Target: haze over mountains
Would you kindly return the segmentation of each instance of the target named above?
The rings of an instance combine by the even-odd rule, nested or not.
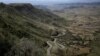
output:
[[[0,55],[3,56],[100,56],[100,18],[100,3],[95,1],[99,1],[99,0],[91,0],[91,2],[93,1],[93,3],[63,3],[48,5],[43,6],[45,5],[43,4],[41,5],[33,5],[29,3],[14,3],[14,1],[21,2],[23,2],[22,0],[13,0],[13,3],[6,2],[8,1],[6,0],[1,0],[4,1],[9,4],[0,3]],[[32,0],[24,0],[24,2],[27,2],[34,1]],[[54,0],[60,2],[61,0]],[[46,1],[44,3],[47,1],[47,0],[41,0],[42,1]],[[48,0],[49,2],[50,1],[52,0]],[[84,0],[84,2],[87,1],[85,0]],[[37,0],[37,1],[41,1],[39,0]],[[66,0],[63,0],[64,1]]]
[[[34,5],[49,5],[53,4],[66,3],[87,3],[96,2],[100,2],[100,0],[90,0],[92,1],[88,0],[0,0],[0,2],[9,3],[30,3]]]
[[[100,6],[100,2],[96,2],[84,3],[86,2],[80,3],[81,2],[75,3],[68,3],[64,2],[66,3],[61,3],[49,5],[35,5],[37,8],[45,10],[56,11],[61,12],[59,11],[64,12],[64,8],[65,10],[70,8],[71,9],[81,7],[93,7]]]

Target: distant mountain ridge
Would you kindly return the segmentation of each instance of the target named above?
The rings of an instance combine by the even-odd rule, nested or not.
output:
[[[68,3],[64,2],[66,3],[53,4],[51,5],[44,5],[46,6],[42,5],[38,5],[39,7],[38,8],[45,10],[50,10],[48,11],[52,10],[50,11],[56,10],[54,11],[59,10],[57,11],[61,10],[62,11],[64,9],[71,8],[69,9],[82,7],[89,6],[87,7],[94,6],[100,6],[100,2],[95,2],[87,3],[89,2],[85,3]],[[47,9],[44,9],[45,8]]]
[[[62,3],[57,5],[69,5],[73,4],[74,5],[78,4],[83,5],[100,5],[100,2],[94,2],[88,3],[89,2],[85,3]]]

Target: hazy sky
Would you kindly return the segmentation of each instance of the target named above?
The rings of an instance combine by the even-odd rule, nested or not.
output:
[[[66,2],[66,3],[79,2],[100,2],[100,0],[0,0],[0,2],[9,3],[17,3],[15,2],[19,3],[23,3],[22,2],[26,3],[27,1],[27,3],[38,4],[48,4],[52,3],[50,4],[55,3],[61,3]]]

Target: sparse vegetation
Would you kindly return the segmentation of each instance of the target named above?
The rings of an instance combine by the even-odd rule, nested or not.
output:
[[[99,14],[100,10],[100,3],[95,3],[91,4],[93,3],[88,4],[82,3],[81,4],[75,3],[74,5],[70,3],[71,4],[58,4],[54,6],[52,6],[48,7],[50,6],[46,7],[53,12],[55,14],[61,17],[66,18],[64,19],[68,21],[67,22],[68,26],[66,28],[71,32],[73,36],[77,36],[76,37],[69,39],[71,38],[67,38],[71,41],[66,40],[68,41],[67,45],[68,43],[67,47],[69,44],[69,50],[70,48],[69,54],[68,56],[70,56],[70,54],[74,54],[73,53],[75,54],[71,56],[99,56],[100,56],[99,51],[100,51],[99,44],[100,38],[99,40],[100,28],[100,24],[99,26],[100,22],[100,12]],[[92,49],[92,52],[91,50],[89,54],[88,52],[88,55],[86,54],[84,54],[76,55],[76,53],[84,52],[81,50],[75,50],[74,48],[82,49],[89,50],[82,47],[88,47]],[[70,47],[73,46],[72,48]],[[76,47],[77,45],[77,48]],[[81,52],[78,52],[79,51]]]
[[[100,27],[99,23],[100,23],[99,17],[100,19],[100,14],[98,9],[100,9],[98,5],[94,10],[94,6],[89,8],[84,6],[80,7],[75,6],[77,7],[64,8],[64,11],[53,11],[53,13],[39,9],[36,8],[30,4],[25,3],[19,4],[8,4],[0,3],[0,55],[3,56],[51,56],[57,55],[56,56],[92,56],[100,56],[99,52],[100,48],[100,38],[99,40],[100,34]],[[58,15],[55,15],[56,13]],[[61,18],[62,16],[64,18]],[[53,14],[54,12],[55,14]],[[67,13],[67,17],[66,15]],[[61,17],[59,17],[60,15]]]
[[[61,19],[63,18],[61,18],[49,12],[46,12],[41,10],[34,7],[30,4],[9,4],[7,5],[3,3],[1,3],[0,6],[0,55],[3,56],[46,56],[46,53],[47,45],[46,41],[51,40],[52,40],[51,35],[50,37],[51,30],[54,30],[54,28],[58,28],[59,25],[61,27],[66,24],[61,21],[66,21]],[[53,23],[57,23],[57,22],[59,23],[55,25],[51,24]],[[58,21],[57,20],[54,19],[58,19]]]

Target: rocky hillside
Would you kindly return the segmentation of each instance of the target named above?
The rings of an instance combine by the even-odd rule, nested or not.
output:
[[[3,56],[99,56],[100,44],[99,46],[100,28],[95,26],[99,26],[99,16],[98,18],[95,22],[93,19],[90,23],[90,20],[93,18],[88,19],[88,22],[86,18],[85,19],[85,24],[83,21],[84,19],[83,20],[79,20],[80,18],[78,16],[74,18],[79,18],[78,20],[73,21],[72,20],[70,24],[69,21],[60,17],[54,14],[53,14],[47,10],[46,11],[44,10],[38,9],[32,5],[27,3],[18,3],[8,4],[0,3],[0,55]],[[86,29],[83,27],[88,27],[86,26],[93,27],[92,29]],[[82,15],[81,19],[82,18],[84,18]],[[84,35],[85,34],[87,35]]]
[[[54,38],[50,36],[57,36],[57,35],[65,33],[67,31],[63,28],[61,27],[66,26],[66,20],[64,20],[64,19],[57,16],[49,12],[46,12],[42,10],[38,9],[37,9],[33,6],[30,4],[6,4],[8,5],[1,3],[0,4],[0,55],[3,56],[46,56],[46,49],[48,48],[47,41],[53,41],[54,39]],[[74,37],[71,34],[67,34],[70,37]]]

